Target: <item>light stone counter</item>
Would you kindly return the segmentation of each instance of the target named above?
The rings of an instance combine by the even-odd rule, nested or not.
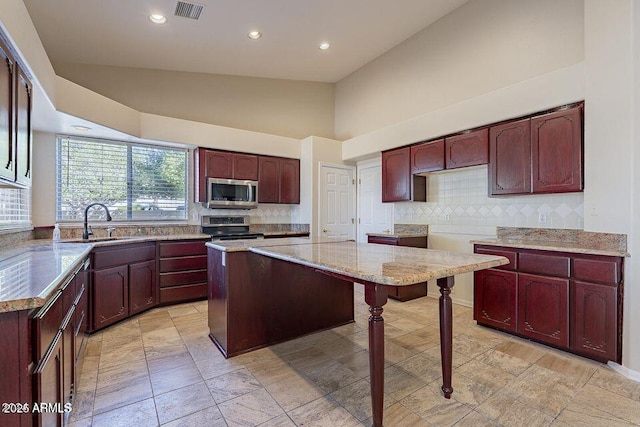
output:
[[[207,242],[206,246],[225,252],[233,252],[248,251],[253,248],[257,248],[288,245],[302,245],[324,243],[331,243],[348,241],[348,239],[339,239],[323,237],[317,237],[313,238],[305,237],[292,237],[290,238],[264,239],[255,239]]]
[[[368,282],[397,286],[414,284],[431,280],[498,266],[509,263],[504,257],[442,251],[438,250],[359,243],[350,241],[319,244],[299,244],[284,246],[251,246],[250,251],[263,255],[316,268]]]
[[[89,254],[94,247],[114,246],[133,243],[169,240],[207,239],[211,236],[204,234],[182,234],[180,235],[160,235],[118,238],[107,240],[98,239],[85,242],[69,239],[54,244],[51,240],[30,240],[0,251],[0,313],[38,308],[45,304],[55,290],[61,285],[64,280]]]

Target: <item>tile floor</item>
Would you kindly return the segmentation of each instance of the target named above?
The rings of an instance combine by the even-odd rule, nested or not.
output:
[[[155,309],[90,337],[71,418],[71,426],[270,426],[350,426],[371,425],[368,373],[367,330],[367,308],[363,301],[361,286],[356,285],[356,322],[351,324],[225,360],[208,338],[206,301]],[[404,303],[390,301],[385,307],[386,335],[385,426],[619,426],[640,425],[640,384],[616,374],[606,366],[475,325],[470,308],[454,305],[454,348],[453,399],[445,400],[440,393],[440,375],[437,300],[431,297]]]

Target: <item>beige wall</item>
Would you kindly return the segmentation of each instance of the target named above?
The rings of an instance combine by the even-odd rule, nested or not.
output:
[[[34,226],[50,226],[55,223],[56,177],[56,137],[54,134],[41,132],[34,132],[33,137],[33,163],[32,192],[32,222]]]
[[[583,0],[509,0],[472,0],[337,83],[336,98],[335,138],[342,140],[358,136],[376,129],[400,122],[515,83],[583,61]]]
[[[285,80],[131,68],[67,63],[57,63],[55,69],[58,75],[141,112],[296,138],[300,139],[312,135],[332,137],[334,126],[334,84],[330,83]]]

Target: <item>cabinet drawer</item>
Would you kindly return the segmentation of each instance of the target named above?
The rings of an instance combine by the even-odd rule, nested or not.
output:
[[[155,243],[146,243],[142,244],[129,244],[116,249],[94,250],[94,269],[99,269],[123,265],[136,262],[155,259],[156,254]]]
[[[508,249],[489,247],[490,248],[475,246],[475,253],[480,254],[502,256],[509,259],[509,264],[493,267],[498,269],[514,271],[518,269],[518,261],[517,252],[514,250],[506,250]]]
[[[397,246],[398,244],[398,238],[389,236],[390,237],[374,236],[368,236],[368,243],[382,244],[389,245],[393,245]]]
[[[197,283],[202,283],[207,281],[207,270],[198,270],[194,271],[189,271],[170,273],[160,273],[160,288],[175,286]]]
[[[183,286],[172,287],[160,289],[160,303],[163,304],[183,302],[193,300],[206,298],[208,294],[207,283],[198,284]]]
[[[50,345],[53,341],[60,328],[66,313],[63,313],[63,301],[62,290],[58,290],[54,296],[37,313],[34,317],[35,324],[36,346],[35,359],[39,360],[44,357]]]
[[[622,262],[620,258],[606,257],[582,257],[573,259],[573,276],[578,280],[582,280],[592,282],[598,282],[614,284],[618,284],[621,279],[621,272]]]
[[[176,258],[160,259],[160,273],[169,272],[203,269],[207,269],[207,258],[206,254],[201,256],[196,256]]]
[[[570,259],[568,256],[552,255],[546,255],[524,252],[519,253],[519,264],[518,269],[520,272],[541,274],[549,276],[568,278],[570,270]]]
[[[159,243],[159,255],[161,258],[178,256],[199,255],[206,254],[206,250],[205,241],[188,241],[184,242],[163,242]]]

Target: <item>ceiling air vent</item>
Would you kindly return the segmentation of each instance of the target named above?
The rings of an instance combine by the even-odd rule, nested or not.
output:
[[[174,15],[176,16],[188,18],[198,20],[201,13],[205,6],[198,4],[180,1],[178,1],[176,7]]]

